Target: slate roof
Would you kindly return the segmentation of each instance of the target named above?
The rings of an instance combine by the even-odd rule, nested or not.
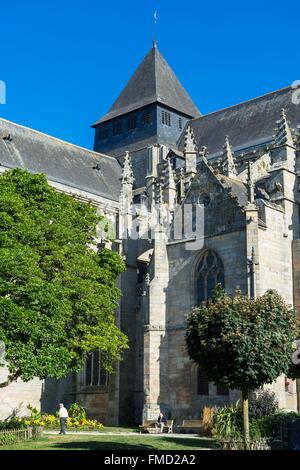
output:
[[[85,149],[50,136],[0,118],[0,165],[10,168],[24,168],[33,173],[44,173],[51,181],[59,183],[118,202],[121,184],[121,166],[115,158]],[[3,138],[10,135],[11,140]],[[94,168],[99,164],[99,169]]]
[[[222,175],[221,177],[220,175],[220,180],[222,184],[225,188],[230,188],[230,191],[235,198],[236,198],[239,205],[244,208],[248,203],[248,190],[246,185],[242,182]]]
[[[188,94],[178,80],[176,76],[156,46],[154,45],[137,69],[119,96],[110,109],[108,113],[95,123],[94,126],[100,123],[114,118],[153,103],[158,102],[183,113],[189,117],[193,118],[200,115],[199,111]]]
[[[198,148],[205,146],[207,147],[211,157],[215,156],[221,152],[226,135],[228,135],[230,144],[235,151],[251,149],[271,142],[275,131],[276,123],[280,118],[281,109],[285,109],[291,128],[296,128],[300,123],[300,105],[293,104],[292,96],[295,91],[294,87],[288,87],[234,106],[205,115],[191,121],[189,124],[193,129]],[[179,146],[183,150],[183,138],[181,138]]]

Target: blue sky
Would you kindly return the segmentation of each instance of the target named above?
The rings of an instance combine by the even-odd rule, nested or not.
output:
[[[0,105],[0,116],[89,148],[93,146],[93,132],[90,125],[106,112],[126,83],[137,66],[151,47],[153,38],[153,13],[156,8],[158,15],[157,34],[159,48],[202,112],[207,113],[289,85],[296,80],[300,80],[300,45],[299,32],[300,10],[299,0],[286,2],[254,0],[246,3],[234,1],[217,1],[203,2],[195,0],[184,1],[172,0],[115,0],[110,2],[98,0],[43,0],[12,0],[1,3],[0,42],[1,46],[0,79],[5,81],[7,89],[7,105]]]

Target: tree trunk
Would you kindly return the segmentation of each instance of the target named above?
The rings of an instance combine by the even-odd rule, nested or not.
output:
[[[243,414],[243,420],[244,436],[246,450],[248,447],[250,438],[249,427],[249,405],[248,390],[242,390],[242,394]]]

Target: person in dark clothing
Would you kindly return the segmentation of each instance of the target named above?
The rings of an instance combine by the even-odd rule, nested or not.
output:
[[[157,429],[159,429],[159,432],[162,433],[163,431],[164,426],[166,425],[167,421],[163,413],[161,412],[160,412],[156,422],[155,424]]]

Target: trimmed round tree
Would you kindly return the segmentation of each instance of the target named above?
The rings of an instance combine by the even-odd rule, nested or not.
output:
[[[242,393],[244,432],[245,440],[249,440],[249,422],[248,401],[249,391],[253,391],[266,384],[272,383],[282,374],[288,372],[291,362],[294,349],[294,342],[297,335],[297,322],[294,311],[288,306],[276,291],[268,291],[262,296],[255,299],[251,299],[237,291],[233,297],[228,296],[221,287],[217,286],[212,299],[206,304],[194,309],[188,319],[186,338],[187,347],[190,358],[202,367],[211,381],[231,389],[239,389]]]
[[[124,269],[123,261],[118,254],[106,249],[98,251],[95,240],[97,226],[104,218],[96,214],[96,208],[57,191],[48,185],[46,177],[40,174],[34,175],[22,170],[11,170],[0,177],[0,340],[5,344],[5,364],[9,371],[8,380],[0,384],[1,388],[20,378],[26,382],[36,377],[43,379],[50,377],[58,379],[80,369],[89,352],[101,349],[104,369],[111,371],[115,361],[120,359],[122,352],[127,346],[127,338],[116,325],[115,315],[121,293],[117,287],[117,278]]]

